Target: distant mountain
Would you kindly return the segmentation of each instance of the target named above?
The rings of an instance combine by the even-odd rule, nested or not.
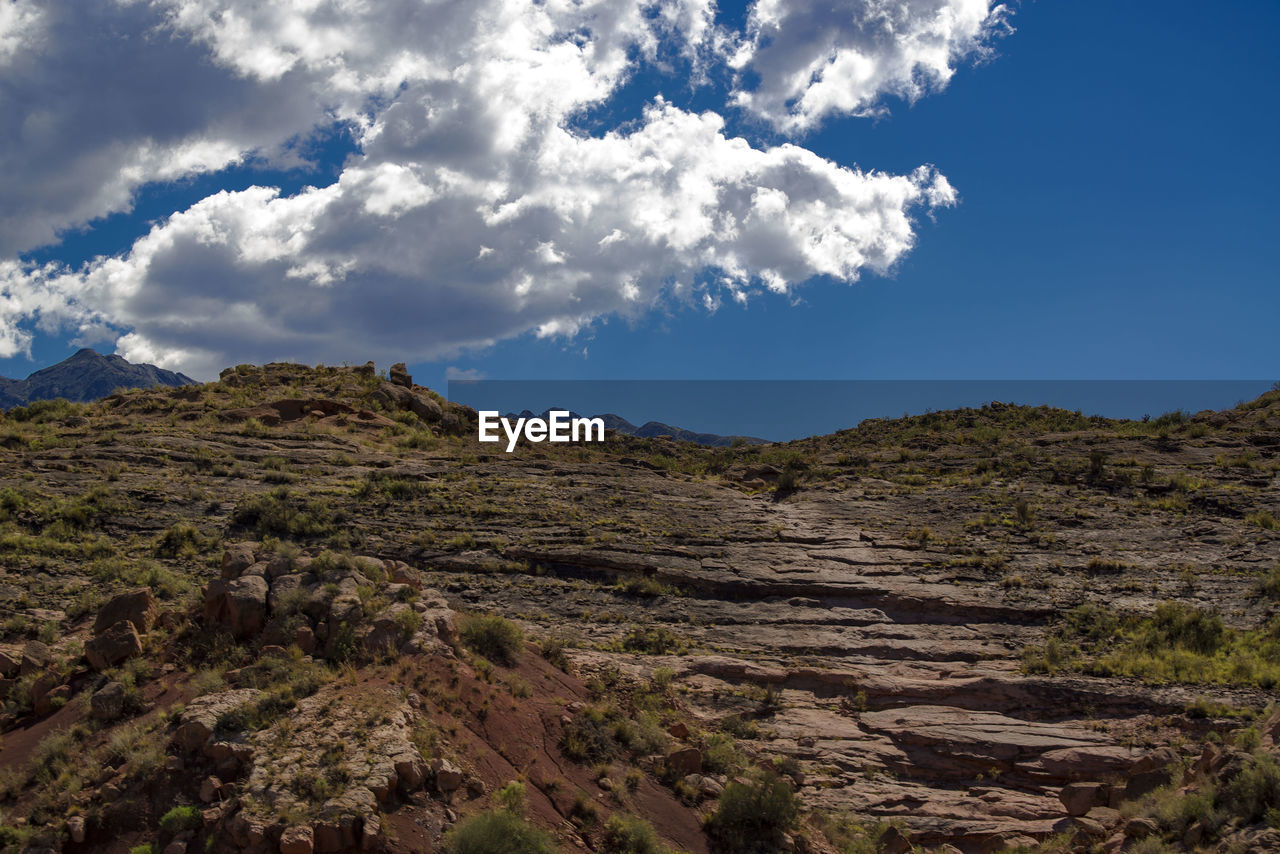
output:
[[[118,388],[149,388],[159,386],[174,387],[195,384],[196,381],[182,374],[164,370],[149,364],[133,364],[118,355],[102,355],[86,347],[59,363],[32,373],[24,381],[0,377],[0,409],[8,409],[35,401],[62,398],[75,402],[87,402],[106,397]]]
[[[686,441],[705,446],[726,447],[739,440],[747,444],[768,444],[768,440],[754,437],[700,433],[654,421],[649,421],[638,427],[619,415],[609,413],[592,417],[600,417],[604,422],[606,429],[641,438],[669,438],[679,441]],[[506,417],[519,417],[524,418],[535,417],[548,418],[550,408],[539,415],[527,409],[515,416],[509,412]],[[576,413],[570,411],[570,417],[582,417]]]

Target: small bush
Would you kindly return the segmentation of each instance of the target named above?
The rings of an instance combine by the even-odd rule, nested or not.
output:
[[[1244,769],[1221,788],[1219,799],[1222,807],[1230,814],[1241,818],[1250,823],[1260,820],[1271,810],[1280,808],[1280,769],[1274,756],[1263,753],[1256,753],[1249,760]]]
[[[186,523],[178,523],[168,528],[155,544],[154,551],[157,557],[166,557],[170,558],[189,557],[199,554],[205,547],[205,539],[195,527]]]
[[[627,651],[655,655],[664,655],[670,653],[682,651],[684,644],[682,639],[674,632],[662,626],[635,627],[622,638],[622,648]]]
[[[573,761],[596,764],[609,761],[618,754],[618,744],[614,737],[615,724],[620,722],[617,715],[592,707],[587,707],[581,711],[564,727],[560,742],[561,750]]]
[[[1258,581],[1258,589],[1261,594],[1273,599],[1280,599],[1280,564],[1277,564],[1265,575]]]
[[[507,810],[497,810],[478,814],[464,820],[445,836],[444,849],[449,854],[554,854],[556,847],[551,837],[519,816]]]
[[[562,670],[567,670],[569,662],[565,652],[566,644],[562,638],[550,636],[540,641],[539,648],[541,656],[553,665]]]
[[[460,637],[467,647],[488,659],[506,666],[513,666],[519,659],[524,643],[524,635],[520,628],[514,623],[498,615],[467,615],[461,620]]]
[[[767,774],[749,783],[732,781],[725,788],[716,811],[708,822],[708,831],[716,850],[728,854],[748,854],[781,851],[785,835],[795,826],[799,813],[797,801],[789,786],[779,778]]]
[[[336,531],[343,518],[334,512],[323,500],[295,498],[286,486],[279,486],[269,492],[248,497],[238,505],[232,517],[235,524],[254,529],[262,536],[270,535],[309,538],[328,536]]]
[[[160,820],[160,830],[167,835],[175,835],[184,831],[193,831],[198,830],[203,826],[202,810],[195,806],[178,806],[169,810]]]

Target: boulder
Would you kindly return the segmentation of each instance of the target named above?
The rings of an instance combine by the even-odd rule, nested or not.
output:
[[[316,824],[314,828],[314,849],[317,854],[326,854],[342,850],[343,844],[341,829],[336,820],[326,820]]]
[[[223,783],[217,776],[210,776],[205,778],[200,787],[199,796],[202,802],[207,803],[212,803],[219,799]]]
[[[1179,754],[1171,747],[1162,747],[1142,757],[1135,762],[1129,772],[1129,778],[1124,791],[1125,800],[1137,799],[1173,781],[1176,766],[1179,761]]]
[[[85,643],[84,655],[90,666],[95,670],[102,671],[119,664],[142,651],[141,640],[133,623],[127,620],[122,619]]]
[[[1102,805],[1106,803],[1107,787],[1100,783],[1073,783],[1063,787],[1059,794],[1059,798],[1067,812],[1068,816],[1082,816],[1089,812],[1093,807]]]
[[[905,854],[913,850],[912,842],[898,827],[891,825],[881,834],[877,842],[877,850],[883,854]]]
[[[90,699],[90,705],[91,715],[94,719],[107,722],[116,720],[123,715],[126,695],[125,687],[119,681],[112,681],[94,693]]]
[[[306,655],[312,654],[316,648],[316,639],[314,631],[308,626],[301,626],[296,629],[294,641],[301,651]]]
[[[422,421],[433,424],[440,422],[443,416],[443,410],[434,399],[414,392],[405,387],[383,382],[373,397],[388,408],[411,411],[419,417]]]
[[[52,710],[48,697],[50,693],[59,683],[59,676],[51,671],[46,671],[31,682],[28,692],[28,698],[32,705],[37,716],[43,716],[49,714]]]
[[[111,598],[99,612],[93,627],[93,634],[99,634],[122,620],[126,620],[133,624],[138,633],[145,634],[155,623],[159,614],[158,606],[150,588],[143,587],[118,594]]]
[[[314,846],[314,835],[311,825],[291,825],[282,832],[279,845],[280,854],[313,854]]]
[[[362,832],[360,844],[361,851],[376,851],[381,847],[380,830],[380,824],[375,817],[370,817],[365,819],[362,825]]]
[[[222,579],[213,579],[204,587],[204,602],[203,615],[206,623],[220,623],[226,621],[226,598],[228,582]]]
[[[33,640],[27,642],[23,648],[19,668],[19,675],[23,676],[46,669],[52,661],[52,653],[49,647],[40,641]]]
[[[386,561],[386,567],[390,574],[391,580],[395,583],[406,584],[418,590],[422,589],[423,583],[420,571],[403,562],[395,560]]]
[[[407,365],[402,362],[391,365],[388,376],[391,383],[400,386],[411,389],[413,385],[411,376],[407,371]]]
[[[9,678],[15,677],[18,673],[21,663],[21,656],[11,651],[0,650],[0,677]]]
[[[293,573],[294,568],[292,559],[286,556],[278,555],[267,561],[264,568],[264,575],[268,578],[273,580],[281,576]]]
[[[86,835],[85,820],[83,816],[72,816],[67,819],[67,830],[72,842],[76,844],[81,844],[85,842]]]
[[[413,754],[405,754],[394,758],[394,766],[399,785],[407,791],[412,791],[422,786],[426,778],[426,767],[421,758]]]
[[[448,794],[460,788],[464,780],[464,775],[459,769],[446,759],[438,758],[432,761],[431,767],[437,790],[443,794]]]
[[[1086,817],[1069,817],[1061,820],[1053,824],[1052,829],[1053,833],[1065,833],[1074,836],[1082,836],[1091,840],[1103,840],[1107,834],[1106,828],[1098,822]]]
[[[239,639],[247,639],[261,631],[266,622],[269,587],[264,577],[253,575],[246,575],[228,583],[226,593],[226,609],[227,619],[233,634]]]
[[[672,751],[665,757],[665,763],[668,770],[682,777],[700,772],[702,767],[702,753],[697,747],[684,747]]]
[[[221,577],[225,580],[233,580],[237,578],[246,570],[255,563],[255,551],[252,543],[238,543],[229,547],[224,553],[221,564]]]
[[[219,717],[223,714],[251,701],[256,700],[261,693],[258,689],[249,688],[216,693],[196,698],[188,704],[181,717],[173,740],[186,750],[195,751],[205,747],[214,731]]]

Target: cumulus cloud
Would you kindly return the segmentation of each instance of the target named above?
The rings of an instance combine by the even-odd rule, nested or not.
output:
[[[22,72],[0,86],[0,104],[22,115],[21,128],[0,132],[0,170],[25,176],[0,191],[1,258],[50,240],[57,231],[127,207],[139,184],[215,169],[248,156],[288,161],[293,140],[335,120],[354,128],[360,146],[334,183],[285,196],[271,186],[216,193],[164,220],[118,255],[96,259],[80,269],[0,260],[0,357],[29,347],[31,324],[96,336],[116,328],[118,353],[206,377],[232,362],[286,358],[327,362],[440,358],[530,331],[546,336],[572,334],[604,315],[641,313],[670,297],[715,307],[724,293],[741,300],[754,288],[783,293],[816,275],[853,282],[866,270],[885,273],[913,247],[915,212],[955,203],[955,190],[928,165],[906,175],[887,175],[839,165],[794,144],[761,146],[731,135],[717,112],[692,113],[654,96],[641,119],[595,137],[572,128],[581,110],[606,104],[641,63],[680,55],[691,69],[732,48],[740,65],[762,71],[751,108],[764,104],[776,57],[765,44],[763,22],[792,20],[764,1],[753,11],[751,41],[737,41],[715,25],[711,0],[478,0],[474,3],[340,0],[261,4],[238,0],[123,0],[98,4],[93,22],[54,2],[0,20],[0,60]],[[97,79],[68,105],[39,95]],[[101,133],[76,136],[84,109],[102,124]],[[43,121],[50,126],[46,152],[29,133]],[[12,29],[27,33],[8,54]]]
[[[809,130],[834,115],[868,116],[884,111],[882,100],[887,94],[914,101],[930,91],[946,87],[959,61],[988,52],[991,38],[1008,30],[1008,7],[985,0],[758,0],[751,9],[747,32],[731,61],[740,71],[753,73],[757,85],[737,91],[735,101],[788,133]]]

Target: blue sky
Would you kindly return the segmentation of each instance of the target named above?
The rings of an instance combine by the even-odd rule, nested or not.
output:
[[[1036,2],[1017,4],[1006,20],[1014,32],[987,37],[988,54],[957,53],[950,79],[909,104],[888,85],[867,103],[887,111],[873,118],[833,109],[810,121],[783,106],[747,108],[729,103],[734,89],[752,92],[751,69],[736,81],[726,63],[704,62],[709,81],[690,87],[691,64],[676,42],[661,44],[655,62],[635,59],[607,98],[565,110],[561,126],[597,138],[659,125],[645,110],[659,93],[680,118],[713,109],[724,125],[716,140],[742,138],[761,151],[787,143],[807,150],[829,164],[902,176],[931,163],[959,196],[955,205],[906,204],[913,244],[890,257],[887,275],[868,263],[853,282],[816,274],[787,246],[770,257],[749,246],[715,243],[714,258],[752,257],[789,272],[786,293],[769,292],[749,268],[739,288],[696,290],[709,275],[693,260],[649,265],[662,246],[621,256],[618,265],[634,264],[641,299],[620,302],[608,287],[593,298],[580,283],[547,295],[541,320],[497,303],[523,272],[531,273],[535,297],[543,274],[500,246],[491,256],[502,268],[468,286],[415,281],[463,269],[442,242],[392,272],[362,271],[359,249],[346,269],[332,259],[365,232],[361,219],[307,225],[310,234],[333,231],[310,285],[326,299],[345,286],[359,299],[308,315],[307,292],[281,291],[257,321],[218,329],[228,346],[220,351],[196,330],[200,311],[220,312],[232,303],[209,298],[222,276],[246,275],[245,290],[266,293],[281,279],[281,265],[244,267],[245,241],[227,255],[205,254],[207,235],[190,240],[176,227],[168,267],[149,259],[136,292],[103,294],[104,271],[58,282],[10,285],[74,295],[61,328],[38,329],[30,315],[10,321],[33,336],[30,354],[0,359],[0,375],[19,376],[64,357],[86,341],[107,352],[136,326],[140,332],[120,347],[128,358],[151,354],[165,366],[208,374],[213,364],[279,358],[335,362],[404,353],[418,382],[441,388],[449,369],[494,378],[719,378],[868,379],[1274,378],[1277,373],[1276,214],[1280,5],[1271,2],[1193,3]],[[386,115],[371,100],[401,97],[391,90],[327,101],[322,118],[264,129],[243,118],[228,135],[243,151],[231,168],[190,169],[177,180],[145,180],[131,189],[132,207],[92,219],[81,231],[13,253],[26,265],[60,263],[73,273],[96,257],[138,258],[132,241],[220,191],[272,185],[287,199],[309,185],[325,188],[366,152],[387,150],[386,135],[361,144],[342,118]],[[416,243],[425,224],[444,233],[458,213],[408,222],[391,201],[394,246]],[[575,266],[573,245],[594,245],[597,235],[559,232],[549,253],[561,269]],[[557,298],[592,306],[575,329],[539,336],[536,322],[565,323]],[[730,33],[746,33],[747,9],[721,4],[714,21]],[[253,90],[266,104],[287,90],[293,70]],[[304,315],[306,326],[272,340],[272,317]],[[248,203],[230,214],[214,209],[212,230],[238,227]],[[419,176],[449,141],[447,122],[435,148],[411,161]],[[646,192],[635,204],[642,214],[657,199],[678,213],[683,200]],[[603,185],[590,224],[608,217],[611,188]],[[456,333],[448,352],[432,352],[420,339]],[[694,285],[688,298],[663,292],[673,275]],[[575,273],[594,282],[611,273],[585,262]],[[219,35],[184,33],[194,52]],[[183,266],[210,270],[208,281],[187,282]],[[729,177],[749,190],[760,166]],[[365,305],[374,306],[358,325],[342,322]],[[535,184],[528,199],[559,191]],[[220,132],[228,117],[201,117]],[[459,147],[475,129],[459,126]]]

